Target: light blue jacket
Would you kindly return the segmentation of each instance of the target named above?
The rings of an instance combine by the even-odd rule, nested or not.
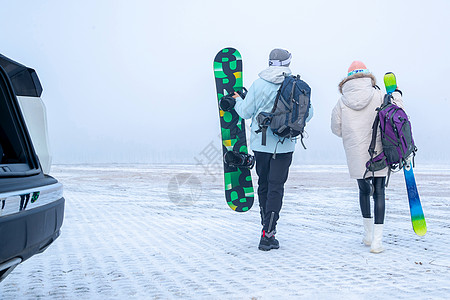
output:
[[[239,97],[236,100],[235,109],[241,118],[246,119],[252,118],[250,140],[250,148],[255,151],[270,153],[283,153],[294,152],[296,141],[285,139],[283,143],[277,143],[280,141],[279,137],[274,135],[270,128],[267,129],[267,137],[266,146],[262,146],[262,133],[255,133],[259,128],[256,116],[261,112],[270,112],[274,104],[277,92],[284,79],[283,73],[289,75],[292,73],[289,67],[277,66],[271,66],[259,73],[259,78],[251,86],[248,90],[245,100]],[[311,106],[307,122],[312,117],[313,113],[312,107]]]

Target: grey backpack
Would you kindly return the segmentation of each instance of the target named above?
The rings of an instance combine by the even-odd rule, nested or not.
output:
[[[285,75],[285,78],[277,93],[274,105],[271,112],[260,112],[256,118],[259,128],[256,132],[258,133],[262,133],[262,145],[266,146],[266,136],[267,128],[271,128],[272,132],[280,138],[279,142],[283,143],[285,139],[291,139],[300,135],[303,147],[306,148],[303,142],[303,135],[305,124],[309,114],[311,89],[307,83],[300,79],[300,75],[294,76],[289,76]]]

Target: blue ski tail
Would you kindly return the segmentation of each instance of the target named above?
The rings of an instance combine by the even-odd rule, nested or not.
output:
[[[427,230],[426,223],[417,188],[413,170],[412,166],[410,164],[403,167],[404,171],[404,174],[407,190],[410,209],[412,225],[414,230],[417,235],[422,236],[426,234]]]

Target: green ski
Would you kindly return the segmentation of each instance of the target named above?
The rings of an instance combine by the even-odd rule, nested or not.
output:
[[[414,155],[410,155],[406,160],[405,164],[403,167],[406,186],[410,209],[411,218],[413,229],[417,235],[422,236],[426,234],[427,228],[425,219],[416,183],[411,160]],[[391,95],[397,88],[397,84],[395,75],[391,72],[385,73],[384,79],[385,87],[388,95]]]

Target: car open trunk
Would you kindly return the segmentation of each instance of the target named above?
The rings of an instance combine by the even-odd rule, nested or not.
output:
[[[43,251],[59,236],[64,214],[64,200],[62,192],[62,186],[54,177],[44,174],[38,157],[36,153],[19,103],[16,94],[15,86],[19,84],[18,89],[20,90],[21,79],[16,77],[16,85],[12,84],[11,75],[0,65],[0,282],[18,265],[35,254]],[[39,83],[36,73],[35,78]],[[0,59],[5,58],[0,55]]]

